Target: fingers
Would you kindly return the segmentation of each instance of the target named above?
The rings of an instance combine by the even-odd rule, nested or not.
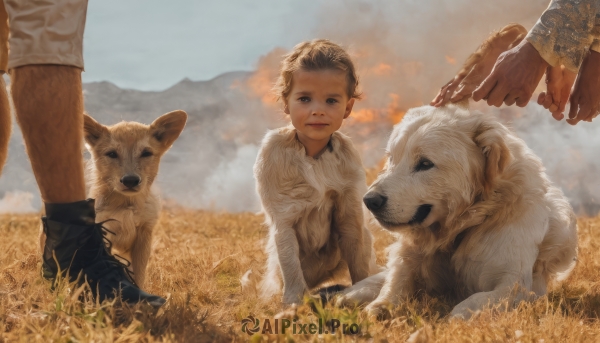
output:
[[[586,117],[583,119],[581,121],[592,122],[592,119],[596,116],[598,112],[594,109],[590,110]]]
[[[512,93],[510,93],[504,98],[504,102],[507,106],[511,106],[516,103],[517,97],[517,96]]]
[[[548,91],[545,96],[545,98],[542,104],[541,104],[545,109],[549,109],[553,103],[554,102],[554,98],[551,92]]]
[[[480,101],[480,100],[488,98],[488,105],[489,103],[489,95],[492,90],[493,90],[497,83],[497,79],[494,73],[491,74],[491,75],[487,77],[484,81],[473,93],[473,100],[476,101]],[[503,99],[505,97],[502,97],[502,101]]]
[[[451,102],[455,102],[459,101],[464,97],[465,93],[465,86],[461,84],[451,97],[450,100]]]
[[[532,94],[528,95],[528,96],[522,93],[516,100],[516,102],[515,104],[519,107],[525,107],[528,103],[531,98]]]
[[[577,74],[570,71],[563,66],[562,67],[564,84],[561,91],[561,97],[558,111],[563,112],[565,111],[566,105],[569,99]]]
[[[558,108],[558,112],[564,113],[570,94],[572,85],[572,81],[568,86],[563,87],[561,94],[561,96]]]
[[[454,78],[444,86],[440,89],[440,91],[436,97],[430,104],[431,105],[436,107],[440,107],[446,104],[450,99],[450,98],[459,84],[459,81],[455,78]]]
[[[452,82],[452,80],[443,86],[442,87],[436,96],[431,102],[430,105],[435,106],[435,104],[439,103],[443,99],[445,94],[447,91],[448,87]]]
[[[560,121],[563,119],[564,119],[564,114],[560,112],[554,112],[553,111],[552,116],[555,120]]]
[[[473,91],[477,85],[475,84],[467,84],[461,83],[461,84],[457,90],[454,94],[450,99],[451,102],[457,102],[461,100],[466,97],[468,98],[472,95]]]
[[[490,106],[500,107],[504,101],[504,99],[508,96],[507,92],[496,84],[496,85],[489,93],[487,97],[487,104]]]
[[[541,92],[538,97],[537,103],[540,105],[542,105],[543,104],[545,100],[545,96],[546,94],[545,92]]]
[[[588,104],[580,100],[579,97],[574,97],[571,101],[571,107],[569,113],[569,119],[567,119],[567,122],[572,125],[576,125],[579,121],[585,120],[594,115],[593,108]]]
[[[570,102],[570,107],[568,117],[568,122],[569,120],[573,121],[575,117],[576,119],[578,109],[579,107],[579,100],[578,98],[574,93],[571,97]]]
[[[585,104],[581,104],[579,110],[577,114],[576,120],[579,122],[580,121],[586,121],[591,120],[591,118],[595,113],[594,114],[594,109],[588,104],[583,103]]]

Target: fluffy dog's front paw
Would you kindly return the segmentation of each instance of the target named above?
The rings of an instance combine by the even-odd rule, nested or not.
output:
[[[450,319],[453,320],[467,320],[478,313],[480,312],[478,311],[474,312],[469,309],[465,307],[461,307],[457,306],[451,311],[450,315]]]
[[[295,291],[285,292],[284,290],[282,301],[284,305],[298,305],[303,303],[303,298],[304,292],[302,291]]]
[[[337,295],[335,301],[335,306],[338,307],[355,307],[357,303],[346,295]]]
[[[385,320],[391,318],[391,314],[390,310],[391,304],[386,301],[378,301],[376,300],[367,306],[365,309],[370,317],[376,318],[378,320]]]
[[[295,304],[293,304],[288,306],[284,306],[284,310],[276,314],[274,318],[277,319],[292,319],[297,318],[297,312],[298,306]]]

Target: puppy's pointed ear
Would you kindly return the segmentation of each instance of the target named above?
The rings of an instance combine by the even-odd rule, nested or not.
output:
[[[86,113],[84,113],[84,138],[86,142],[89,146],[95,146],[102,136],[109,133],[107,128],[99,123]]]
[[[485,158],[484,177],[484,188],[486,193],[488,193],[493,189],[495,182],[499,175],[501,175],[506,167],[510,162],[512,158],[511,154],[504,137],[505,133],[500,123],[491,123],[487,122],[480,125],[474,137],[474,140],[478,147],[480,147]]]
[[[168,149],[179,136],[185,126],[187,119],[187,114],[181,110],[176,110],[163,115],[156,119],[150,126],[150,130],[152,137],[159,141],[163,148]]]

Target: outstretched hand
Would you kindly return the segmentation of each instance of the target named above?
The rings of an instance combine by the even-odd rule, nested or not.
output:
[[[455,91],[459,85],[466,75],[457,74],[455,77],[442,87],[434,99],[429,104],[436,107],[442,106],[448,102],[453,95]]]
[[[520,107],[524,107],[529,102],[536,87],[549,64],[543,59],[535,48],[524,39],[519,45],[503,53],[499,56],[491,73],[485,80],[473,93],[473,100],[478,101],[486,98],[488,105],[499,107],[504,103],[509,106],[515,104]]]
[[[597,116],[600,109],[600,53],[590,50],[584,59],[576,79],[570,99],[570,106],[568,124],[575,125],[580,121],[585,121],[590,122]]]
[[[577,75],[561,65],[556,67],[549,66],[546,71],[546,80],[547,90],[540,93],[537,102],[545,108],[549,110],[554,118],[559,121],[564,118],[564,111],[570,95],[571,89]]]
[[[457,102],[471,97],[472,93],[485,79],[491,72],[499,55],[517,45],[521,42],[527,33],[527,31],[522,25],[512,23],[506,26],[489,36],[478,48],[475,52],[468,57],[463,66],[456,76],[441,88],[436,97],[431,101],[430,105],[437,107],[442,106],[449,102]]]

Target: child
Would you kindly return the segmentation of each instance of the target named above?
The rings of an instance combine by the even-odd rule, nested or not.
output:
[[[350,115],[355,99],[359,98],[357,91],[358,80],[350,57],[341,47],[327,40],[315,40],[298,44],[284,59],[275,89],[284,106],[284,112],[290,116],[292,125],[270,131],[266,134],[254,168],[257,186],[269,231],[267,271],[262,284],[262,295],[267,298],[281,290],[280,276],[283,280],[283,303],[288,304],[301,303],[305,293],[326,281],[339,282],[349,273],[353,284],[367,277],[377,268],[372,247],[372,237],[363,220],[362,196],[366,193],[365,173],[358,153],[348,137],[338,132],[343,120]]]

